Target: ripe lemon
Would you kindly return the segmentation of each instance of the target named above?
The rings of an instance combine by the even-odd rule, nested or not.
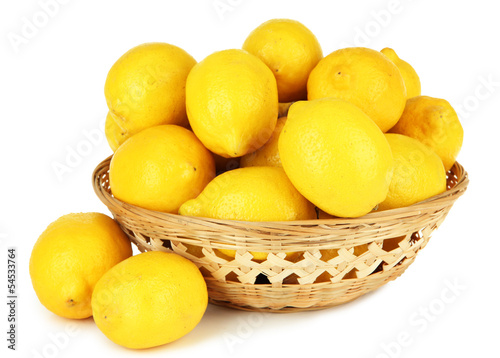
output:
[[[295,189],[282,168],[274,167],[248,167],[233,170],[220,175],[209,184],[196,199],[189,200],[180,207],[179,214],[189,216],[196,216],[223,219],[249,221],[283,221],[316,219],[316,213],[313,205],[309,202]],[[268,254],[264,252],[251,252],[256,260],[264,260]],[[235,250],[227,249],[220,249],[221,252],[231,257],[235,257]],[[294,253],[287,253],[288,258]]]
[[[115,221],[103,214],[97,213],[73,213],[61,217],[49,225],[45,231],[39,237],[32,251],[29,266],[29,270],[33,287],[40,301],[48,310],[62,317],[76,319],[83,319],[92,316],[91,297],[95,285],[102,275],[116,264],[132,255],[131,243]]]
[[[279,152],[284,170],[298,191],[319,208],[331,215],[342,217],[354,217],[361,216],[369,212],[387,196],[392,170],[392,154],[388,143],[382,132],[376,125],[362,110],[350,103],[340,99],[326,98],[310,101],[295,102],[290,108],[287,120],[279,138]]]
[[[407,98],[410,98],[421,95],[421,85],[419,77],[417,73],[413,67],[407,62],[399,58],[395,51],[390,48],[383,48],[380,52],[386,56],[397,66],[400,71],[403,78],[406,90]]]
[[[92,296],[92,306],[95,322],[99,329],[112,341],[127,348],[140,349],[149,348],[169,343],[178,339],[185,335],[195,328],[203,316],[208,304],[208,296],[206,284],[200,272],[194,263],[176,254],[156,251],[143,253],[132,257],[120,263],[107,272],[98,282]]]
[[[279,118],[276,126],[271,137],[268,142],[256,151],[252,153],[247,154],[241,158],[240,163],[240,167],[259,166],[269,166],[282,167],[278,149],[278,142],[280,134],[284,125],[286,121],[286,117],[281,117],[283,118]]]
[[[442,160],[446,171],[450,170],[456,160],[462,145],[464,132],[458,117],[455,111],[448,101],[441,99],[424,96],[419,96],[408,99],[405,109],[400,119],[390,132],[402,134],[416,139],[425,144],[435,151]]]
[[[323,57],[322,49],[317,39],[309,29],[298,21],[287,19],[272,19],[262,24],[252,31],[246,39],[243,45],[244,49],[260,58],[272,71],[277,81],[279,102],[287,102],[307,99],[307,81],[311,71]]]
[[[328,97],[343,99],[357,106],[365,112],[380,128],[384,132],[390,129],[399,119],[404,109],[406,98],[406,91],[402,75],[396,66],[384,55],[377,51],[366,48],[357,47],[341,49],[333,52],[321,60],[311,73],[308,82],[308,96],[310,100]]]
[[[111,149],[115,152],[118,148],[129,136],[129,134],[117,125],[115,118],[117,117],[110,111],[109,111],[106,118],[105,125],[105,135],[107,139],[109,145]]]
[[[127,138],[143,129],[162,124],[174,124],[187,126],[187,119],[185,107],[185,84],[189,72],[196,63],[195,59],[181,48],[167,43],[146,43],[133,48],[120,57],[112,66],[107,76],[105,84],[105,96],[109,110],[115,115],[111,117]]]
[[[278,111],[278,102],[276,81],[270,69],[258,58],[243,50],[232,49],[213,53],[195,66],[189,75],[186,86],[186,103],[189,122],[195,134],[210,151],[224,157],[238,157],[254,151],[261,147],[270,137],[276,124]]]
[[[314,206],[309,202],[295,189],[282,168],[274,167],[248,167],[229,171],[218,176],[210,182],[197,198],[186,201],[180,208],[178,212],[182,215],[206,217],[210,218],[247,221],[283,221],[312,219],[316,217]]]
[[[211,154],[201,143],[191,131],[175,125],[163,125],[146,129],[130,138],[118,148],[113,157],[110,164],[109,176],[111,191],[116,198],[128,203],[152,210],[172,213],[176,213],[183,202],[197,196],[215,175],[215,167],[214,160]]]
[[[438,155],[431,149],[417,140],[410,137],[398,134],[389,133],[385,135],[391,148],[394,160],[394,164],[393,175],[387,196],[385,200],[379,204],[378,210],[384,210],[408,206],[446,191],[446,173],[442,162]]]

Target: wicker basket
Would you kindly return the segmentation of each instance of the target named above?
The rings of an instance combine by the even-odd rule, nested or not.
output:
[[[466,190],[468,183],[467,173],[461,165],[456,163],[448,174],[448,191],[409,207],[371,213],[360,218],[278,222],[245,222],[181,216],[147,210],[119,201],[112,196],[108,179],[110,157],[97,166],[93,174],[94,190],[102,202],[106,205],[133,243],[142,251],[157,250],[177,253],[193,261],[199,268],[206,280],[211,303],[242,309],[285,312],[325,308],[351,301],[400,276],[415,259],[416,255],[427,243],[433,231],[442,223],[453,204]],[[251,252],[269,252],[265,261],[256,260]],[[227,256],[218,249],[236,250],[234,257]]]

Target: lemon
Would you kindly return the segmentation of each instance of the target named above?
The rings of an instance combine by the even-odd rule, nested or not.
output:
[[[425,96],[419,96],[408,99],[405,109],[400,119],[390,132],[402,134],[416,139],[425,144],[435,151],[443,161],[446,171],[450,170],[456,160],[462,146],[463,140],[464,132],[456,112],[447,100]]]
[[[419,77],[417,73],[413,67],[407,62],[399,58],[399,57],[393,49],[389,48],[385,48],[381,50],[381,53],[388,57],[399,69],[403,78],[406,90],[407,98],[410,98],[421,95],[421,85]]]
[[[203,316],[208,304],[208,296],[206,284],[200,272],[194,263],[177,254],[155,251],[140,254],[132,257],[120,263],[107,272],[98,282],[92,296],[92,307],[94,314],[94,320],[99,329],[112,341],[127,348],[140,349],[149,348],[169,343],[182,337],[194,329],[200,321]]]
[[[353,104],[340,99],[326,98],[317,100],[296,102],[290,108],[287,120],[279,138],[279,153],[284,170],[297,190],[320,209],[331,215],[342,217],[354,217],[361,216],[369,212],[387,196],[392,170],[392,154],[388,143],[382,132],[366,114]]]
[[[197,196],[215,175],[215,167],[214,160],[211,154],[201,143],[191,131],[176,125],[163,125],[146,129],[130,138],[117,149],[110,163],[109,177],[111,190],[116,199],[147,209],[172,213],[176,213],[183,202]]]
[[[49,225],[45,231],[41,234],[33,248],[29,264],[29,270],[33,287],[39,300],[47,309],[61,317],[76,319],[83,319],[92,316],[91,297],[94,287],[101,276],[116,264],[132,255],[132,250],[130,241],[114,220],[104,214],[96,213],[73,213],[61,217]]]
[[[288,102],[307,99],[307,81],[311,71],[323,57],[322,49],[316,37],[308,28],[298,21],[287,19],[273,19],[263,23],[251,32],[243,44],[244,49],[260,58],[272,71],[277,81],[279,102]]]
[[[310,100],[328,97],[343,99],[357,106],[367,114],[380,128],[384,132],[390,129],[399,119],[404,109],[406,98],[406,91],[402,75],[394,63],[381,53],[371,49],[359,47],[341,49],[333,52],[321,60],[311,73],[308,80],[308,96]]]
[[[207,217],[211,218],[247,221],[283,221],[316,219],[316,213],[313,205],[304,198],[292,185],[282,168],[274,167],[247,167],[229,171],[216,177],[202,192],[197,198],[188,201],[181,206],[179,210],[180,215]],[[268,254],[264,252],[251,252],[256,260],[265,260]],[[227,249],[220,249],[221,252],[231,257],[235,257],[235,250]],[[287,253],[288,258],[294,253]]]
[[[230,49],[214,53],[208,56],[194,67],[188,77],[186,87],[186,102],[187,112],[190,124],[195,134],[210,151],[224,157],[239,157],[256,150],[266,143],[273,131],[276,124],[278,111],[278,102],[276,81],[270,69],[258,58],[243,50]]]
[[[384,210],[408,206],[446,191],[446,173],[442,162],[438,155],[431,149],[417,140],[410,137],[398,134],[389,133],[385,135],[391,148],[394,160],[394,164],[393,175],[387,197],[383,202],[379,204],[378,210]]]
[[[105,84],[105,96],[109,110],[115,115],[111,117],[120,129],[124,136],[128,137],[144,129],[161,124],[175,124],[184,126],[188,125],[185,107],[185,84],[189,72],[196,63],[195,59],[181,48],[167,43],[146,43],[133,48],[121,56],[113,65],[108,73]]]
[[[314,206],[310,203],[297,191],[288,178],[282,168],[274,167],[248,167],[229,171],[218,176],[210,182],[197,198],[186,201],[180,208],[178,212],[182,215],[206,217],[210,218],[247,221],[283,221],[312,219],[316,217]]]
[[[240,163],[240,167],[259,166],[271,166],[282,167],[278,149],[278,142],[280,134],[284,125],[286,121],[286,117],[281,117],[283,118],[279,118],[276,126],[271,137],[268,142],[256,151],[252,153],[247,154],[241,158]]]
[[[116,119],[115,121],[116,115],[109,111],[106,118],[105,125],[105,135],[109,145],[113,152],[117,150],[120,145],[130,136],[129,133],[123,130],[117,124]]]

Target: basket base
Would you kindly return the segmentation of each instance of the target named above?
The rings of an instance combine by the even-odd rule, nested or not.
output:
[[[405,260],[390,270],[378,272],[364,278],[344,280],[336,283],[329,282],[304,285],[293,284],[274,287],[270,284],[255,285],[232,282],[220,282],[206,277],[209,297],[209,302],[216,305],[247,311],[268,312],[284,313],[326,309],[332,307],[353,301],[402,275],[408,266],[414,261],[415,257]]]
[[[279,309],[275,309],[268,307],[260,308],[248,306],[242,306],[236,305],[226,301],[219,301],[209,298],[209,303],[213,304],[218,306],[225,307],[232,309],[240,310],[252,312],[260,312],[283,313],[288,313],[308,311],[314,311],[326,309],[336,306],[354,301],[362,296],[358,296],[349,300],[339,303],[326,305],[322,306],[300,307],[287,306]]]

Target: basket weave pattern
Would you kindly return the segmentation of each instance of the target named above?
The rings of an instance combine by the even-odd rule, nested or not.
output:
[[[211,303],[249,310],[263,310],[284,312],[324,308],[348,302],[400,276],[414,260],[418,251],[425,247],[433,231],[442,223],[456,199],[464,193],[468,184],[467,172],[457,162],[448,174],[448,188],[446,192],[406,208],[371,213],[359,218],[348,219],[340,218],[319,220],[281,222],[246,222],[182,216],[146,210],[120,201],[113,197],[109,186],[108,173],[111,156],[98,165],[93,174],[94,190],[102,202],[106,205],[133,243],[142,251],[157,250],[177,253],[193,261],[199,268],[206,280]],[[256,260],[251,252],[268,252],[266,260]],[[229,256],[218,249],[235,250],[234,257]]]

